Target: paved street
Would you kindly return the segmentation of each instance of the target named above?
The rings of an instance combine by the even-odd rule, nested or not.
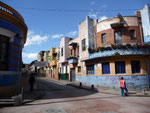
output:
[[[140,97],[134,96],[122,97],[119,95],[107,94],[99,92],[95,92],[77,88],[69,86],[64,83],[53,81],[49,80],[51,79],[45,79],[43,78],[39,80],[40,86],[39,90],[47,91],[46,92],[46,94],[41,99],[28,103],[27,103],[22,106],[18,106],[4,107],[0,108],[0,113],[150,113],[150,97]]]

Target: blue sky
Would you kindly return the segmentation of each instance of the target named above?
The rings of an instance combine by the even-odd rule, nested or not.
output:
[[[25,63],[29,63],[34,60],[37,59],[37,54],[42,50],[46,51],[50,50],[51,47],[57,47],[59,44],[60,39],[64,36],[72,37],[73,38],[77,36],[78,36],[78,26],[84,19],[85,21],[86,16],[89,16],[94,19],[96,18],[100,20],[117,16],[118,13],[120,13],[124,16],[128,16],[133,15],[136,10],[133,9],[140,9],[144,8],[145,4],[150,4],[150,0],[0,0],[3,2],[17,10],[23,17],[28,27],[28,34],[27,41],[23,49],[23,62]],[[70,11],[72,10],[80,10],[78,11]],[[68,11],[61,11],[63,10],[70,10]],[[97,12],[93,10],[95,10],[100,10]],[[55,9],[55,12],[54,10],[50,9]],[[85,10],[87,11],[82,11]]]

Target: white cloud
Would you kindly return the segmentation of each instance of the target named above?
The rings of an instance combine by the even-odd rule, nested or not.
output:
[[[30,59],[36,59],[38,54],[39,53],[22,53],[22,57]]]
[[[47,40],[49,36],[48,35],[42,36],[39,35],[34,33],[34,31],[29,30],[29,31],[27,35],[27,41],[25,45],[25,46],[34,45],[40,44],[46,41],[47,41]]]
[[[109,18],[105,16],[101,16],[99,19],[99,22],[103,20],[107,19]]]
[[[51,38],[54,39],[58,38],[59,39],[65,36],[72,37],[74,37],[77,33],[77,31],[73,31],[63,34],[58,34],[60,33],[52,35]]]
[[[88,16],[91,18],[96,19],[97,19],[97,12],[95,13],[92,9]]]
[[[68,32],[67,35],[67,36],[72,37],[76,35],[77,33],[77,31],[70,31],[72,32]]]
[[[58,39],[64,36],[63,34],[55,34],[50,37],[53,39],[59,38]]]

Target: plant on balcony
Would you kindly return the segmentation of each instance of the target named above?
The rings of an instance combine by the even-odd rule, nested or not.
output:
[[[115,56],[119,56],[121,54],[119,52],[115,52],[114,54]]]
[[[94,51],[97,52],[99,51],[98,48],[94,48]]]
[[[126,49],[126,46],[124,45],[116,45],[116,49]]]
[[[132,45],[130,44],[126,44],[126,47],[130,49],[132,48]]]
[[[102,51],[104,51],[104,47],[98,47],[98,51],[104,52]]]
[[[146,48],[150,48],[150,45],[145,43],[141,45],[143,46],[141,47]]]
[[[111,43],[111,48],[114,49],[116,49],[116,46],[112,44]]]
[[[94,53],[95,51],[93,48],[89,47],[88,50],[89,53]]]
[[[103,49],[105,50],[111,50],[113,49],[109,46],[108,46]]]

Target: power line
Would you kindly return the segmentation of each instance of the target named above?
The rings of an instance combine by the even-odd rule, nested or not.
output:
[[[106,10],[98,10],[94,9],[90,10],[89,8],[89,10],[87,9],[83,10],[85,9],[49,9],[35,8],[30,8],[20,7],[16,7],[16,8],[28,10],[33,10],[46,11],[59,12],[105,12],[103,11],[109,12],[122,11],[136,11],[141,9],[116,9],[112,10],[114,9]]]

